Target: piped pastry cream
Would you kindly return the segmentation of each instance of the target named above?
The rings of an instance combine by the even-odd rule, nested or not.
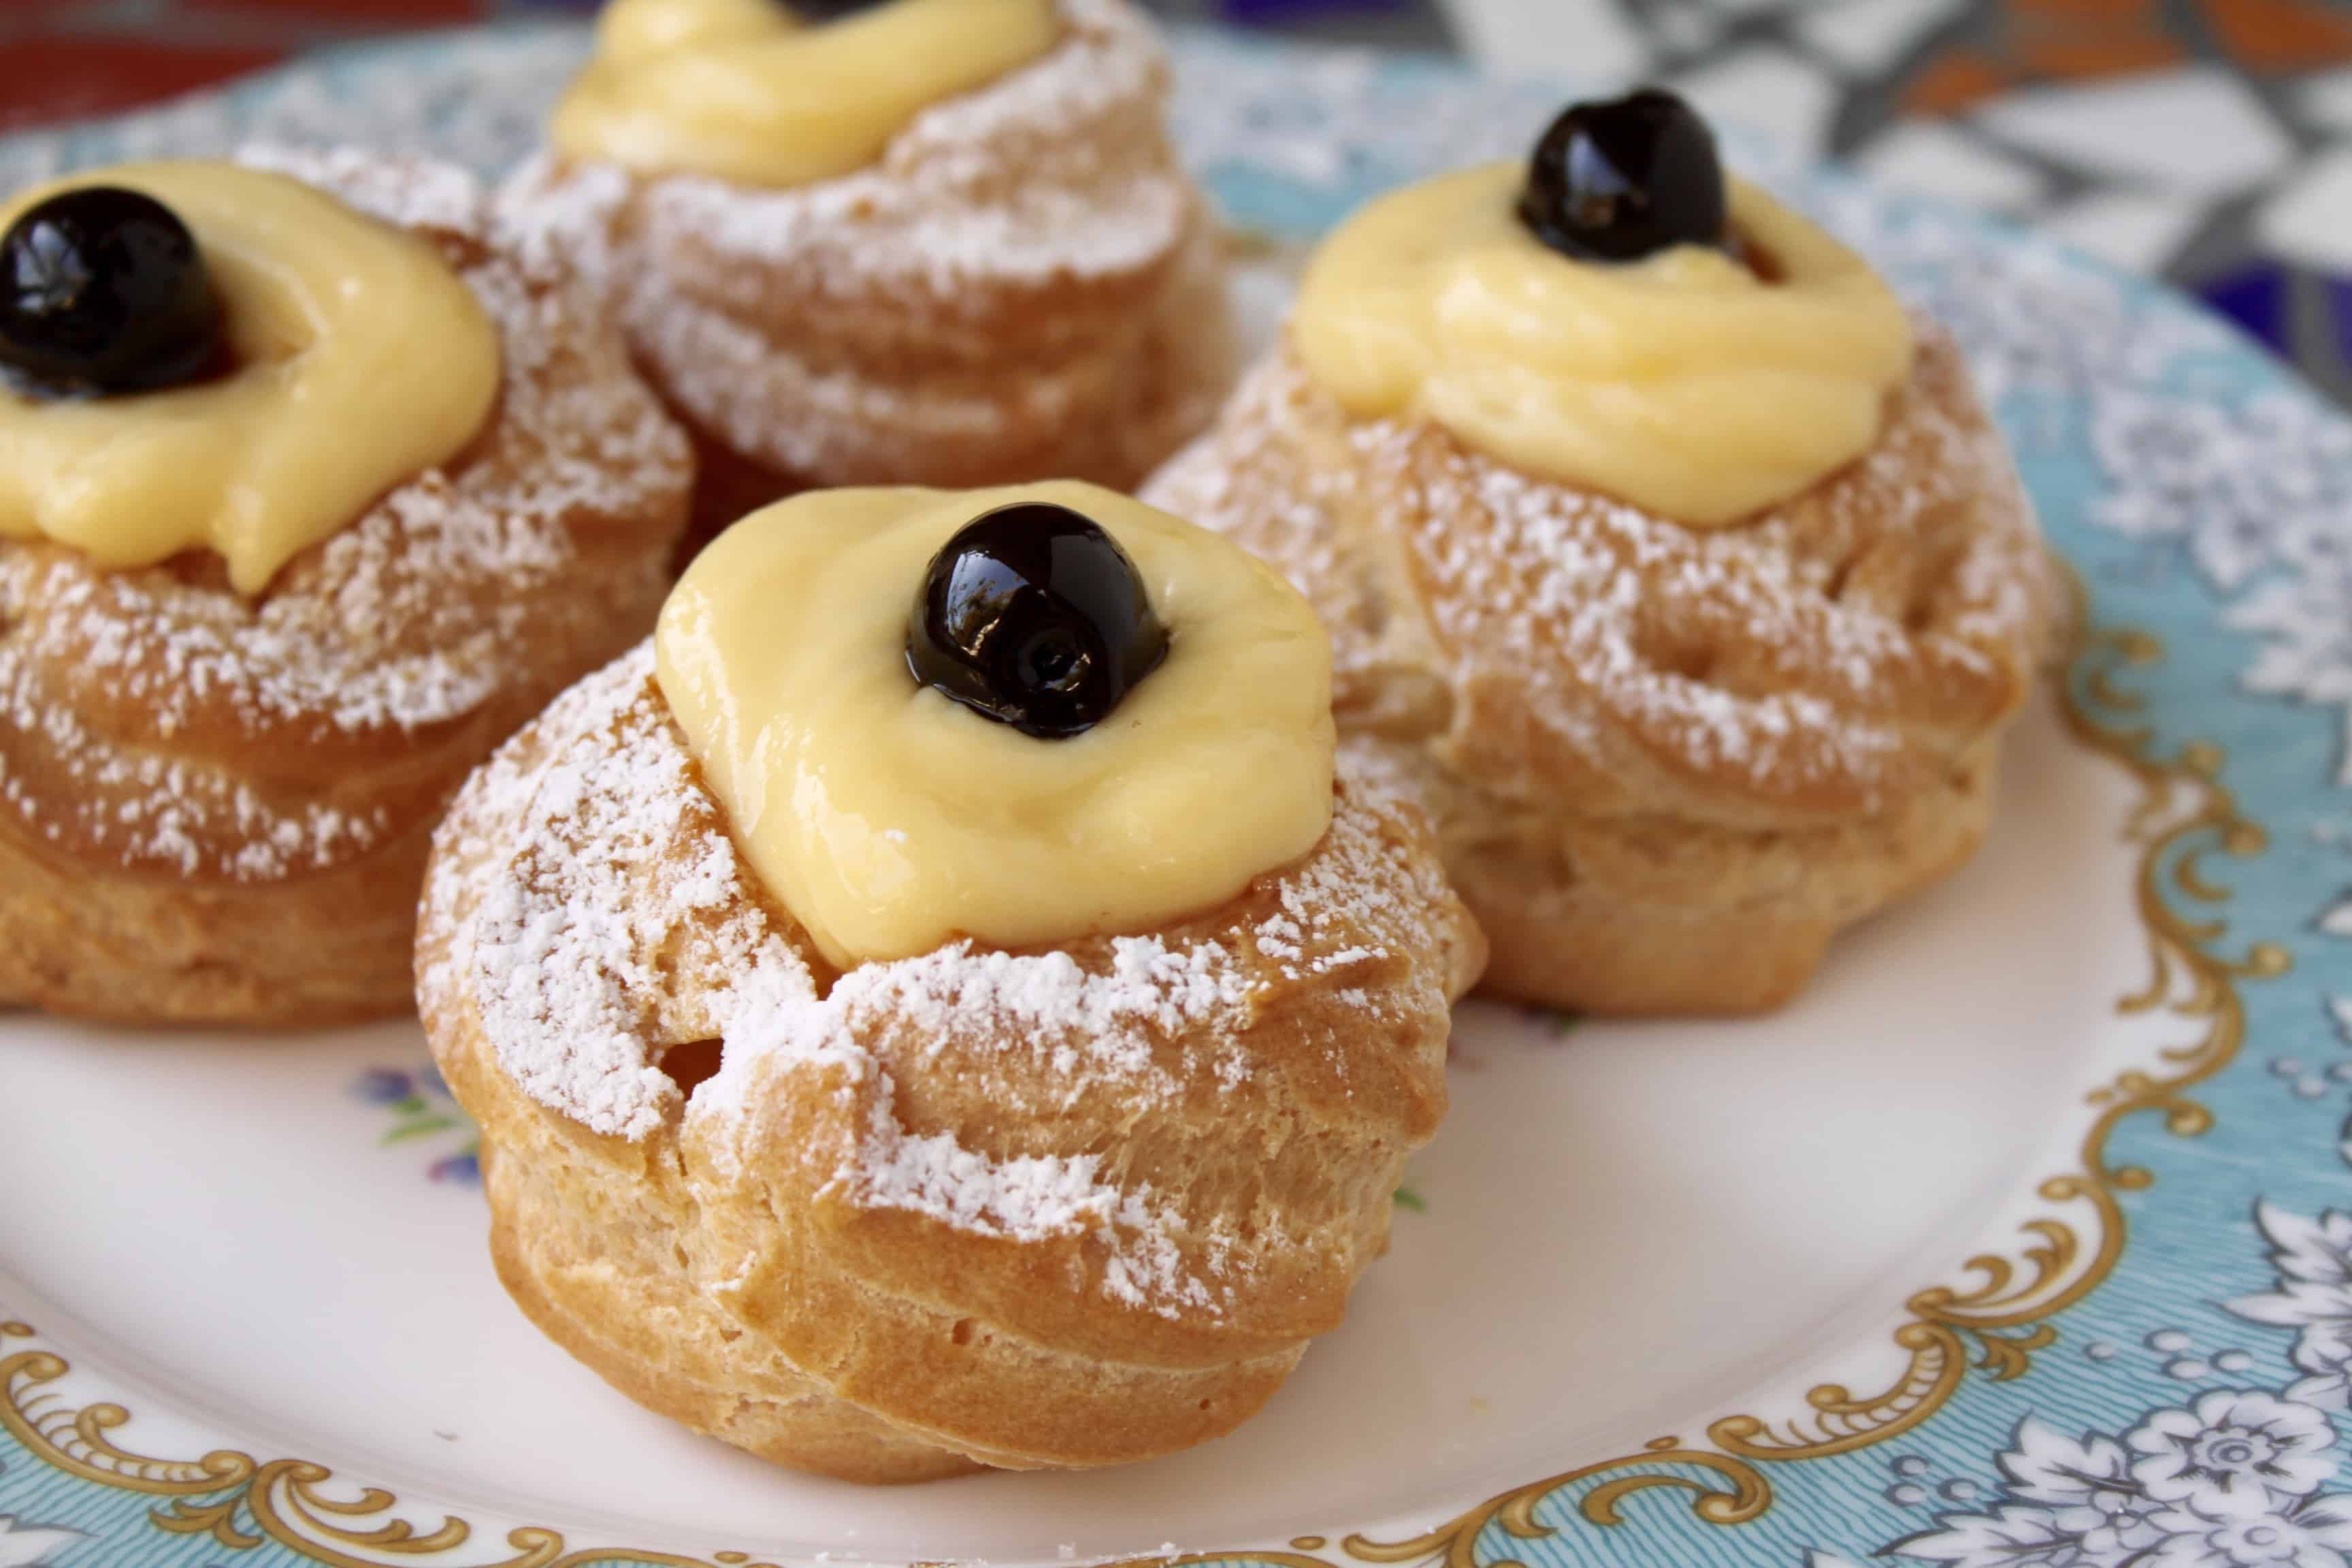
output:
[[[919,954],[961,936],[1012,948],[1139,929],[1223,904],[1257,877],[1305,856],[1324,837],[1334,806],[1329,643],[1309,606],[1275,572],[1225,542],[1109,490],[1066,480],[994,490],[853,489],[806,494],[745,519],[706,551],[671,595],[656,636],[659,687],[752,867],[831,961],[841,965]],[[937,600],[962,593],[981,619],[940,637],[1058,690],[1118,655],[1083,627],[1066,649],[1009,612],[1020,576],[971,525],[1012,509],[1065,510],[1097,525],[1128,560],[1165,641],[1126,661],[1107,709],[982,712],[986,695],[952,698],[917,679],[927,610],[916,589],[938,577]],[[1083,537],[1053,541],[1049,566],[1107,604],[1132,601],[1088,561]],[[973,557],[959,570],[949,544]]]
[[[595,58],[561,102],[551,128],[556,150],[567,158],[651,172],[699,174],[751,186],[793,187],[841,175],[875,163],[892,139],[926,108],[972,90],[1045,55],[1062,35],[1055,0],[889,0],[831,22],[803,16],[776,0],[614,0],[599,21]]]
[[[216,552],[237,592],[257,595],[292,557],[347,526],[387,491],[460,453],[485,426],[500,393],[501,353],[497,329],[456,271],[433,246],[287,176],[231,164],[190,162],[130,165],[29,191],[0,210],[0,230],[59,194],[96,183],[152,196],[185,220],[217,295],[226,363],[211,378],[120,397],[58,398],[0,381],[0,536],[44,537],[75,547],[102,567],[142,567],[193,549]]]
[[[1745,254],[1681,243],[1630,261],[1566,257],[1539,239],[1516,210],[1525,167],[1500,163],[1447,174],[1374,202],[1345,224],[1320,250],[1305,278],[1290,329],[1297,353],[1317,383],[1357,419],[1427,418],[1486,454],[1543,479],[1588,488],[1697,528],[1722,527],[1801,492],[1865,451],[1879,436],[1888,397],[1910,372],[1914,344],[1903,305],[1858,256],[1751,184],[1728,181],[1730,225]]]

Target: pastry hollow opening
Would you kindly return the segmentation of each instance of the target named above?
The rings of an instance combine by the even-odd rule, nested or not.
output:
[[[716,1037],[682,1043],[669,1047],[662,1053],[656,1065],[677,1087],[682,1097],[690,1102],[698,1088],[717,1074],[722,1063],[723,1042]]]

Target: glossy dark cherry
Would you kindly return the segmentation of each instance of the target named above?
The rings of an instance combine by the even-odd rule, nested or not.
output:
[[[147,195],[117,187],[93,186],[66,192],[31,207],[0,238],[0,364],[36,395],[76,395],[153,390],[194,381],[214,368],[221,350],[221,313],[192,235],[169,209]]]
[[[1712,132],[1690,106],[1670,92],[1649,88],[1615,100],[1576,103],[1560,115],[1541,138],[1530,162],[1518,209],[1521,219],[1546,246],[1579,260],[1631,262],[1681,244],[1726,247],[1727,221],[1725,181]]]
[[[1097,523],[1073,510],[1051,503],[1019,503],[987,513],[960,530],[933,558],[910,616],[905,647],[913,678],[974,711],[1035,737],[1057,740],[1079,734],[1105,720],[1130,689],[1162,662],[1169,641],[1131,560]]]

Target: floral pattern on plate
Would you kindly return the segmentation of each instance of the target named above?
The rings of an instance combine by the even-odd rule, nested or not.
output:
[[[2299,1330],[2291,1360],[2306,1375],[2283,1389],[2215,1388],[2182,1405],[2148,1409],[2127,1431],[2073,1434],[2036,1415],[2019,1420],[2009,1447],[1993,1458],[2000,1479],[1986,1506],[1937,1513],[1934,1527],[1887,1543],[1875,1555],[1977,1568],[2337,1568],[2352,1560],[2352,1493],[2334,1489],[2344,1454],[2331,1415],[2347,1411],[2347,1369],[2352,1369],[2352,1215],[2329,1210],[2315,1221],[2265,1205],[2257,1216],[2278,1272],[2278,1289],[2229,1302],[2227,1310],[2253,1322]],[[1888,1500],[1915,1509],[1928,1501],[1924,1460],[1896,1459]],[[2196,1378],[2251,1362],[2241,1350],[2203,1361],[2170,1361],[2168,1374]],[[2165,1355],[2191,1348],[2187,1333],[2170,1329],[2149,1336],[2149,1348]],[[1981,1493],[1976,1483],[1961,1479],[1935,1489],[1944,1500],[1974,1501]],[[1817,1565],[1840,1561],[1819,1552]]]
[[[373,1067],[364,1070],[352,1081],[351,1094],[362,1102],[382,1108],[393,1121],[379,1140],[386,1147],[429,1140],[434,1145],[459,1144],[451,1152],[437,1155],[425,1170],[433,1181],[469,1186],[479,1185],[478,1134],[469,1118],[456,1103],[436,1067],[427,1061],[412,1069]]]

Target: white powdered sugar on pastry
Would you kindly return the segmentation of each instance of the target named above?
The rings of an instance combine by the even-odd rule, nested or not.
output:
[[[588,320],[589,300],[565,271],[520,264],[490,248],[491,206],[478,181],[447,166],[341,151],[255,150],[247,161],[292,175],[436,242],[498,326],[503,356],[503,393],[490,428],[454,464],[423,473],[291,564],[255,600],[229,593],[213,563],[190,558],[140,571],[102,572],[68,549],[26,544],[0,551],[0,711],[23,735],[14,755],[0,750],[0,796],[37,836],[116,855],[127,866],[254,881],[345,863],[402,831],[439,795],[438,782],[374,798],[334,777],[334,758],[359,771],[403,740],[467,723],[511,685],[546,621],[545,597],[575,568],[581,529],[642,515],[656,497],[682,490],[688,452],[651,396],[622,369],[619,343]],[[205,746],[284,747],[310,752],[325,776],[295,777],[275,789],[207,764]]]
[[[1212,1021],[1218,1011],[1245,1001],[1246,987],[1220,944],[1205,941],[1173,952],[1159,938],[1112,938],[1109,973],[1090,973],[1067,953],[1017,955],[960,943],[919,957],[862,966],[843,975],[828,999],[845,1017],[887,1013],[905,1018],[919,1036],[944,1038],[958,1018],[984,1015],[1012,1029],[1055,1040],[1054,1067],[1066,1073],[1079,1068],[1078,1050],[1114,1070],[1147,1081],[1154,1076],[1151,1050],[1136,1030],[1146,1025],[1169,1037]]]
[[[459,236],[479,242],[487,237],[491,222],[490,194],[481,182],[460,167],[429,159],[383,154],[356,146],[257,145],[240,149],[236,161],[247,166],[278,173],[333,194],[349,205],[399,227]]]
[[[1103,1244],[1106,1253],[1099,1289],[1111,1300],[1171,1317],[1186,1310],[1217,1316],[1228,1289],[1213,1278],[1230,1271],[1231,1247],[1213,1249],[1205,1279],[1191,1270],[1171,1236],[1182,1218],[1160,1204],[1147,1183],[1123,1188],[1105,1179],[1102,1155],[1020,1156],[999,1162],[964,1147],[950,1133],[911,1136],[898,1124],[885,1095],[878,1102],[856,1168],[843,1176],[844,1188],[863,1206],[914,1212],[971,1234],[1028,1243],[1089,1235]]]
[[[1023,279],[1037,283],[1124,272],[1150,262],[1180,240],[1193,209],[1189,187],[1177,169],[1105,157],[1101,121],[1139,100],[1155,108],[1167,64],[1148,24],[1123,0],[1063,0],[1072,31],[1049,55],[986,88],[925,110],[898,135],[875,168],[802,187],[766,192],[693,175],[646,181],[636,240],[657,247],[684,237],[719,254],[759,264],[746,274],[747,304],[760,291],[760,267],[788,266],[832,291],[916,283],[944,302],[978,280]],[[577,250],[583,235],[608,238],[634,182],[614,167],[559,168],[542,158],[520,170],[504,203],[520,244]],[[586,254],[610,257],[609,248],[593,244]]]
[[[1107,1249],[1097,1284],[1107,1295],[1155,1312],[1214,1310],[1236,1242],[1191,1229],[1193,1266],[1170,1237],[1180,1219],[1162,1194],[1097,1153],[986,1155],[943,1130],[913,1131],[900,1121],[908,1084],[1004,1071],[1000,1103],[1048,1127],[1066,1109],[1108,1097],[1135,1117],[1247,1081],[1253,1067],[1237,1039],[1276,977],[1346,976],[1358,965],[1423,964],[1450,907],[1433,858],[1402,851],[1386,816],[1399,808],[1349,784],[1328,839],[1234,928],[1086,941],[1066,951],[1013,954],[960,943],[918,957],[830,973],[750,876],[653,682],[649,647],[583,682],[474,778],[445,823],[425,897],[419,1001],[428,1020],[472,1010],[503,1071],[537,1103],[600,1133],[638,1142],[667,1127],[738,1123],[762,1113],[765,1096],[794,1091],[777,1068],[826,1064],[870,1099],[862,1131],[845,1149],[829,1190],[862,1208],[908,1210],[971,1234],[1015,1239],[1090,1236]],[[667,1049],[708,1038],[725,1042],[720,1069],[686,1100],[658,1065]],[[1365,1031],[1436,999],[1393,986],[1349,997]],[[698,1142],[724,1160],[728,1139]]]
[[[569,266],[604,299],[612,296],[623,283],[615,244],[635,181],[627,171],[614,165],[559,166],[546,153],[528,156],[499,186],[494,216],[496,244],[532,268]]]
[[[905,277],[947,298],[976,278],[1045,280],[1121,273],[1150,264],[1181,238],[1192,207],[1189,187],[1174,171],[1126,167],[1107,162],[1097,139],[1100,122],[1127,104],[1150,97],[1166,66],[1145,25],[1123,5],[1069,0],[1074,34],[1045,58],[981,91],[936,106],[917,118],[870,171],[797,190],[757,193],[704,179],[667,179],[652,187],[645,220],[650,236],[694,234],[719,253],[856,278]]]
[[[773,1007],[815,997],[809,970],[751,909],[730,911],[741,874],[730,841],[690,815],[690,760],[658,731],[624,720],[628,695],[642,688],[651,656],[640,653],[566,693],[541,721],[564,732],[579,729],[597,741],[530,760],[504,750],[468,784],[464,798],[480,810],[545,826],[546,842],[530,845],[479,886],[478,899],[446,965],[420,971],[420,994],[427,1006],[467,982],[505,1067],[529,1094],[600,1132],[641,1139],[675,1110],[679,1096],[647,1047],[701,1037],[718,1026],[716,1016],[662,1018],[656,1002],[677,976],[705,980],[723,1003],[737,984]],[[448,878],[436,878],[425,891],[428,912],[457,891]],[[664,868],[649,898],[634,898],[650,866]]]

